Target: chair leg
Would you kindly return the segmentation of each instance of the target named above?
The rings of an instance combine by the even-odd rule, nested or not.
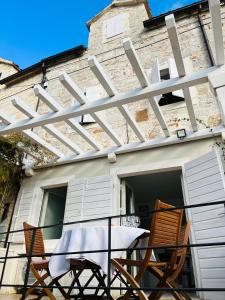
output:
[[[49,289],[50,288],[46,288],[47,285],[45,284],[44,279],[43,277],[47,275],[46,274],[42,277],[35,268],[31,265],[31,269],[37,280],[38,284],[40,284],[47,296],[52,300],[56,300],[55,296],[52,293]]]
[[[122,265],[117,262],[116,260],[112,260],[112,263],[120,272],[126,279],[133,288],[140,289],[140,286],[132,276],[124,269]],[[140,298],[140,300],[148,300],[148,298],[145,293],[141,290],[137,290],[137,293]],[[123,300],[129,300],[129,298],[132,292],[128,291],[129,292],[126,292],[123,298]]]

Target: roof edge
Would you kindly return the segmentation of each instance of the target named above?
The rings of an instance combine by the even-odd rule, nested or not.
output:
[[[194,12],[197,11],[203,12],[209,10],[208,4],[208,0],[202,0],[204,1],[199,1],[183,7],[175,9],[154,17],[152,17],[147,20],[143,22],[145,28],[148,29],[154,29],[161,26],[165,25],[165,16],[169,15],[170,14],[174,14],[175,18],[179,19],[181,17]],[[225,3],[225,0],[220,0],[222,5],[223,4]]]
[[[22,80],[29,75],[34,74],[36,74],[42,72],[43,68],[43,63],[45,67],[50,67],[58,64],[64,62],[67,57],[71,56],[71,58],[77,58],[83,55],[84,51],[86,51],[86,47],[84,45],[80,45],[78,46],[70,49],[56,54],[43,59],[37,63],[30,66],[16,73],[4,78],[0,80],[0,84],[4,84],[9,85],[13,84],[15,81],[19,81]]]

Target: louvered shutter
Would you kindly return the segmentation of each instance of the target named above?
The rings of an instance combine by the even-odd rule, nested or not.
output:
[[[84,193],[84,179],[75,179],[77,180],[73,180],[69,181],[67,191],[67,196],[66,201],[64,218],[64,222],[77,222],[81,220],[82,218],[83,199]],[[75,226],[76,225],[72,225],[69,227],[70,226],[65,226],[64,230],[66,230]]]
[[[168,63],[169,70],[170,76],[170,78],[174,78],[179,77],[178,74],[176,64],[174,59],[173,58],[169,58]],[[174,90],[173,95],[180,97],[183,97],[184,99],[184,96],[182,90],[177,90],[179,91],[175,91]]]
[[[22,190],[20,194],[20,199],[17,200],[19,200],[17,210],[16,208],[16,213],[13,218],[14,228],[14,230],[19,230],[23,229],[23,223],[24,221],[32,223],[32,207],[34,199],[34,186],[25,188],[27,187],[22,188]],[[13,236],[13,241],[16,242],[22,242],[24,241],[24,237],[23,232],[19,233],[15,233]]]
[[[224,173],[219,152],[216,150],[213,151],[185,164],[184,167],[184,181],[188,203],[192,205],[195,204],[225,200],[225,194]],[[223,204],[220,205],[195,208],[188,210],[189,216],[192,220],[192,243],[199,243],[225,242],[225,209]],[[225,286],[225,246],[217,246],[213,247],[209,247],[193,248],[192,251],[195,257],[194,262],[196,273],[195,275],[198,279],[198,287],[209,288],[221,288]],[[205,299],[219,300],[224,299],[224,293],[216,292],[211,293],[207,292],[203,292],[201,296]]]
[[[83,204],[83,219],[95,219],[105,217],[112,215],[112,203],[113,187],[113,183],[112,176],[105,175],[107,176],[103,176],[88,178],[85,181],[84,195]],[[99,223],[103,223],[107,224],[106,221]]]

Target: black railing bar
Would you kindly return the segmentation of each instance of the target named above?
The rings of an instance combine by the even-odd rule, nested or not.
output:
[[[112,226],[111,222],[111,218],[109,218],[108,221],[108,266],[107,283],[107,300],[110,300],[111,298],[110,290],[111,276],[111,224]]]
[[[0,282],[0,286],[1,286],[3,279],[5,271],[6,265],[7,260],[9,251],[10,245],[11,244],[7,243],[7,246],[4,260],[0,262],[3,263],[3,266],[1,274]]]
[[[186,248],[206,247],[225,246],[225,242],[217,242],[215,243],[206,243],[196,244],[176,245],[172,245],[154,246],[148,247],[128,248],[115,248],[110,250],[110,252],[127,251],[133,250],[132,251],[142,250],[153,249],[151,250],[160,249],[167,249]],[[43,255],[47,257],[50,256],[72,255],[83,254],[98,253],[109,252],[109,250],[107,249],[104,249],[100,250],[81,251],[71,252],[50,253],[47,252],[42,254],[38,254],[32,255],[30,256],[26,254],[22,254],[15,256],[8,256],[7,259],[23,258],[34,257],[43,257]],[[6,257],[0,257],[0,259],[4,259]]]
[[[225,292],[225,288],[151,288],[143,287],[139,288],[127,287],[111,287],[108,289],[113,290],[132,290],[136,291],[140,290],[147,291],[183,291],[196,292],[200,291],[217,292]],[[22,288],[25,286],[23,285],[16,284],[14,285],[6,284],[2,284],[1,287],[7,287]],[[88,287],[85,287],[85,289],[89,289],[90,290],[98,288],[100,290],[106,290],[109,288],[107,287],[92,286]],[[52,285],[46,285],[45,288],[57,288],[56,286]],[[67,289],[71,287],[71,286],[66,285],[62,285],[60,286],[64,289]],[[32,284],[28,284],[27,287],[27,288],[34,287]],[[73,289],[78,289],[81,287],[74,286]],[[39,286],[34,286],[37,287]]]
[[[33,249],[36,236],[36,228],[34,228],[36,227],[32,228],[32,234],[31,241],[29,249],[28,260],[27,264],[26,269],[24,280],[23,291],[22,295],[21,300],[25,300],[26,296],[27,288],[29,277],[29,273],[32,260]]]
[[[38,229],[42,229],[51,228],[59,226],[63,226],[76,225],[84,223],[88,223],[92,222],[108,220],[108,218],[114,219],[131,216],[138,216],[142,217],[142,215],[139,215],[135,213],[131,214],[117,215],[105,217],[92,219],[83,220],[72,222],[61,223],[57,223],[52,225],[38,226],[34,228]],[[222,201],[209,202],[197,204],[169,208],[157,210],[153,210],[148,212],[148,214],[156,213],[159,212],[172,211],[182,209],[188,209],[207,206],[212,206],[221,204],[225,204],[225,200],[220,200]],[[14,230],[13,231],[0,233],[0,236],[9,233],[9,234],[18,233],[31,230],[33,229],[31,228],[28,229],[24,229]],[[143,216],[146,217],[146,215]]]

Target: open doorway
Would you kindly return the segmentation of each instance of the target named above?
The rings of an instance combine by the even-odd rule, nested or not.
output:
[[[123,178],[121,181],[122,186],[121,201],[121,209],[128,214],[133,213],[142,217],[140,219],[140,227],[143,228],[149,229],[151,218],[150,212],[154,209],[154,204],[156,199],[159,199],[176,207],[184,205],[184,201],[181,178],[181,171],[173,171],[167,172],[141,175]],[[179,283],[184,287],[190,288],[195,287],[191,255],[190,251],[188,251],[187,259],[185,263],[183,272],[179,279]],[[155,253],[159,260],[167,260],[169,254],[167,250],[155,250]],[[154,286],[155,282],[153,279],[145,278],[145,280],[152,283],[151,285]],[[185,222],[186,217],[184,216],[183,222]]]

